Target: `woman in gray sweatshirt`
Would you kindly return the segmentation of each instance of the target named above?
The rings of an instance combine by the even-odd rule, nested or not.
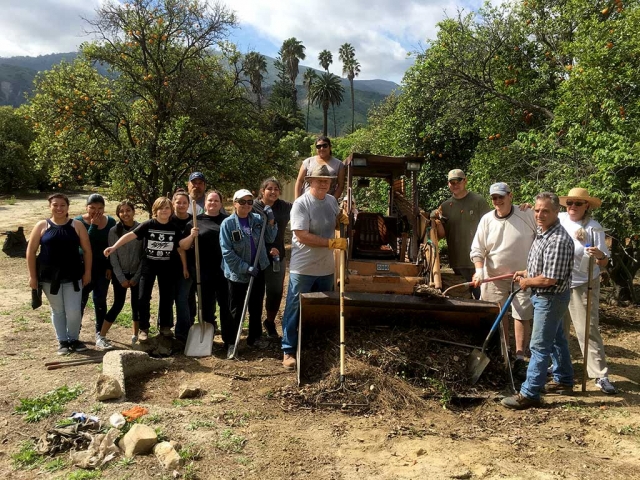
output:
[[[132,313],[133,328],[132,345],[138,341],[139,321],[139,311],[138,307],[139,291],[139,284],[141,273],[141,261],[144,253],[142,241],[138,240],[128,243],[117,250],[109,257],[113,271],[112,280],[114,296],[114,303],[106,315],[100,339],[107,345],[98,345],[102,348],[113,348],[105,337],[109,329],[120,313],[125,303],[127,289],[131,289],[130,301]],[[135,212],[135,206],[130,200],[123,200],[116,208],[116,215],[121,221],[109,231],[108,242],[109,246],[113,246],[123,235],[135,229],[139,223],[134,220]]]

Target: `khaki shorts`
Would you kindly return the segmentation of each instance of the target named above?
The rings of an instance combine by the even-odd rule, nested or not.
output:
[[[498,303],[503,306],[509,295],[511,280],[503,280],[499,281],[481,284],[481,300]],[[513,318],[519,320],[531,320],[533,316],[533,308],[530,299],[530,288],[526,292],[521,291],[516,294],[511,304],[511,309]]]

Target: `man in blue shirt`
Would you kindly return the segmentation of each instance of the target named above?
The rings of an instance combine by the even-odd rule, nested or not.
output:
[[[567,339],[564,333],[562,322],[563,317],[567,311],[570,298],[571,275],[573,267],[574,242],[557,220],[560,208],[559,199],[554,193],[545,192],[537,195],[534,210],[537,226],[537,234],[529,252],[527,263],[527,270],[517,271],[514,276],[523,291],[530,287],[532,291],[531,299],[534,309],[532,332],[530,347],[531,358],[527,372],[527,378],[516,395],[504,398],[501,403],[508,408],[519,410],[542,405],[539,396],[543,393],[570,393],[573,389],[573,371]],[[549,355],[554,363],[554,377],[552,382],[545,386]]]

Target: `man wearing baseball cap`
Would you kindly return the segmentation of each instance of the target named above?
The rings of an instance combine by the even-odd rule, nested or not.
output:
[[[481,300],[504,304],[510,292],[511,279],[500,280],[489,283],[481,283],[486,278],[494,277],[526,269],[528,253],[536,235],[536,224],[533,210],[529,208],[522,210],[512,203],[513,197],[510,187],[504,182],[491,184],[490,193],[494,210],[484,215],[480,220],[471,246],[470,257],[475,266],[475,272],[473,276],[474,286],[481,288]],[[530,333],[530,324],[533,314],[529,291],[520,291],[513,299],[511,310],[514,321],[514,332],[516,347],[516,358],[513,369],[514,374],[521,382],[526,379],[527,364],[524,356]],[[509,339],[508,323],[504,322],[506,336]]]
[[[449,263],[454,272],[462,277],[468,282],[472,281],[475,268],[469,257],[470,248],[478,224],[482,216],[490,211],[490,207],[481,195],[466,190],[467,180],[465,172],[460,169],[454,169],[448,172],[448,187],[453,195],[438,208],[431,212],[431,218],[436,219],[438,238],[446,238],[447,242]],[[474,298],[480,299],[480,289],[476,287],[471,290]]]
[[[205,211],[205,201],[206,197],[205,193],[207,189],[206,179],[203,173],[197,171],[190,174],[188,183],[187,184],[189,195],[191,199],[196,201],[197,209],[196,215],[203,214]],[[187,212],[193,215],[191,202],[188,208]],[[228,214],[223,205],[220,211],[224,214]]]

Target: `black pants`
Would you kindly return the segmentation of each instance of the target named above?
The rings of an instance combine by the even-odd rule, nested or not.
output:
[[[153,288],[156,278],[158,279],[159,295],[159,301],[158,322],[160,329],[165,327],[172,328],[173,322],[174,285],[176,276],[176,271],[168,261],[156,260],[158,261],[148,261],[143,263],[141,278],[139,286],[139,300],[140,330],[148,330],[150,326],[150,304],[152,297]],[[163,263],[163,266],[153,265],[156,263]]]
[[[126,300],[127,288],[124,288],[113,274],[112,281],[114,297],[114,301],[112,306],[107,313],[104,320],[109,323],[113,323],[122,310]],[[139,322],[139,284],[129,288],[131,291],[130,298],[130,302],[133,322]],[[125,274],[126,280],[131,280],[134,274]]]
[[[100,333],[107,311],[107,298],[109,283],[109,281],[106,277],[106,270],[92,270],[91,282],[83,287],[81,301],[81,314],[84,315],[85,308],[88,302],[89,296],[92,292],[92,299],[94,304],[95,318],[95,324],[96,332]]]
[[[281,261],[281,270],[277,272],[273,272],[273,263],[264,271],[265,277],[266,299],[265,308],[267,312],[279,312],[284,289],[285,267],[285,262]]]
[[[241,317],[246,295],[249,285],[248,283],[239,283],[228,280],[230,320],[229,325],[225,325],[221,318],[222,337],[225,344],[234,344],[239,326],[241,321]],[[264,272],[262,270],[254,280],[249,299],[248,309],[249,317],[249,334],[246,342],[251,345],[261,336],[262,332],[261,322],[263,301],[265,290]]]

